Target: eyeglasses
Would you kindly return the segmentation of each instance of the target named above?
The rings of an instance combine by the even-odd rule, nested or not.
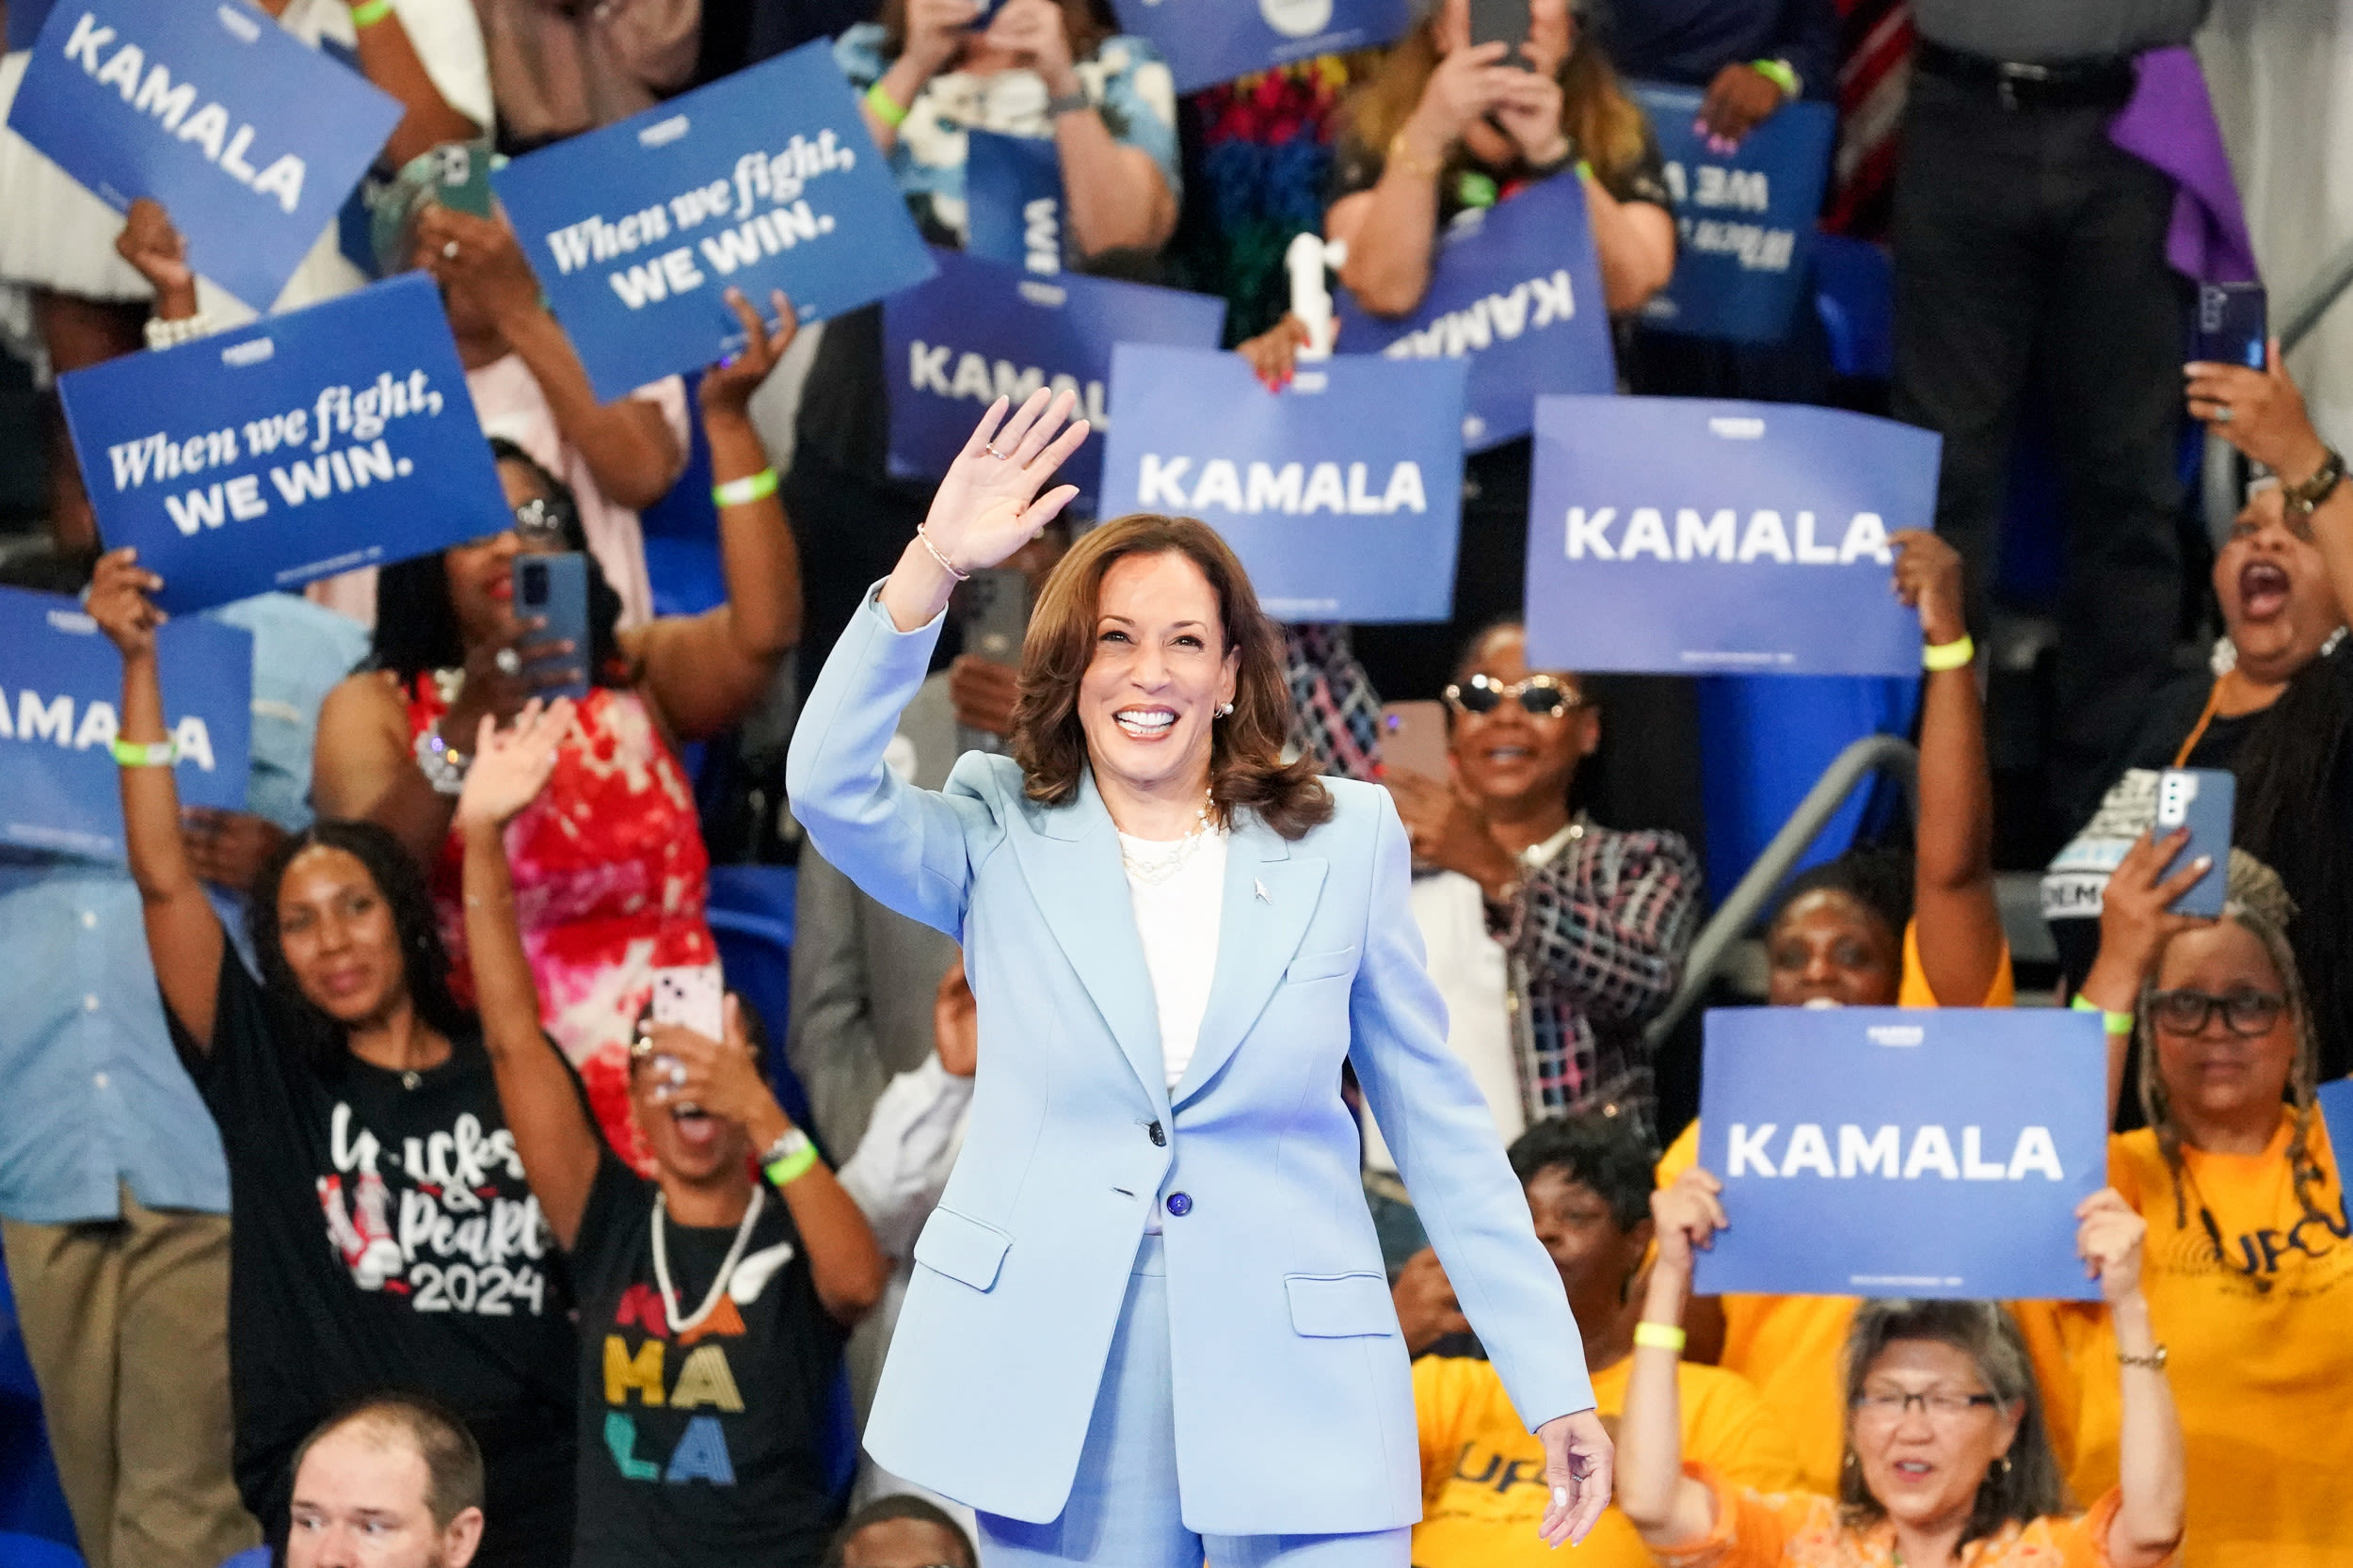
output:
[[[553,552],[565,551],[568,546],[562,511],[545,498],[533,498],[514,507],[512,531],[525,552]],[[488,534],[467,540],[467,548],[484,549],[496,544],[504,534]]]
[[[1481,673],[1463,684],[1449,684],[1443,693],[1444,700],[1460,712],[1472,715],[1487,715],[1507,701],[1516,700],[1529,715],[1555,719],[1586,703],[1584,696],[1551,674],[1535,674],[1514,684],[1505,685]]]
[[[2285,997],[2242,985],[2222,996],[2188,988],[2155,992],[2150,1000],[2158,1027],[2175,1034],[2193,1035],[2203,1032],[2216,1011],[2219,1010],[2230,1032],[2242,1037],[2258,1037],[2269,1032],[2286,1007]]]
[[[1929,1420],[1940,1425],[1953,1425],[1964,1421],[1977,1410],[1999,1408],[2001,1401],[1993,1394],[1963,1394],[1940,1390],[1924,1392],[1893,1390],[1868,1391],[1857,1396],[1853,1407],[1858,1423],[1868,1421],[1894,1425],[1917,1402]]]

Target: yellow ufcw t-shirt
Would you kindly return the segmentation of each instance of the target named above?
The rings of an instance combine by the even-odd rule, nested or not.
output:
[[[2318,1217],[2309,1217],[2296,1196],[2287,1157],[2294,1114],[2283,1109],[2280,1128],[2262,1155],[2226,1156],[2185,1148],[2182,1208],[2153,1132],[2143,1128],[2110,1140],[2110,1182],[2148,1223],[2143,1286],[2185,1434],[2188,1483],[2183,1568],[2353,1568],[2353,1222],[2324,1125],[2315,1115],[2310,1145],[2321,1177],[2310,1190]],[[2070,1477],[2080,1493],[2116,1480],[2121,1402],[2114,1345],[2103,1314],[2098,1341],[2084,1360],[2080,1457]],[[2200,1215],[2201,1208],[2215,1219],[2221,1258]]]
[[[1563,1558],[1550,1550],[1536,1532],[1549,1500],[1541,1442],[1524,1428],[1490,1362],[1469,1358],[1425,1356],[1414,1363],[1415,1400],[1419,1426],[1424,1516],[1412,1536],[1412,1562],[1418,1568],[1558,1568]],[[1684,1364],[1677,1375],[1684,1455],[1737,1485],[1769,1492],[1788,1490],[1798,1478],[1791,1442],[1745,1381],[1720,1368]],[[1575,1555],[1577,1568],[1652,1568],[1653,1559],[1632,1525],[1613,1503]],[[1623,1410],[1632,1357],[1592,1373],[1598,1412],[1613,1436]]]

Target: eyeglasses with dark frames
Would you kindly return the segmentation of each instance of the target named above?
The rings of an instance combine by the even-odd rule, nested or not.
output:
[[[2151,999],[2152,1013],[2159,1027],[2171,1033],[2192,1036],[2202,1032],[2218,1009],[2230,1032],[2240,1037],[2258,1037],[2269,1032],[2286,1008],[2286,999],[2281,995],[2241,985],[2222,994],[2185,988],[2154,992]]]
[[[1467,682],[1448,685],[1442,694],[1446,702],[1459,712],[1481,716],[1492,712],[1506,702],[1516,701],[1531,717],[1557,718],[1586,703],[1581,694],[1553,675],[1538,673],[1513,684],[1501,683],[1483,674],[1473,675]]]

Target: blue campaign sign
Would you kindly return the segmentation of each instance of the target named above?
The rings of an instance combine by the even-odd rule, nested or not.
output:
[[[1415,13],[1412,0],[1112,0],[1122,30],[1148,38],[1170,67],[1176,90],[1179,95],[1320,55],[1339,54],[1386,43],[1404,34]]]
[[[1048,138],[1009,136],[975,130],[967,133],[968,151],[965,174],[967,207],[966,253],[1042,275],[1059,274],[1064,267],[1064,200],[1056,144]]]
[[[2345,1079],[2320,1085],[2317,1091],[2317,1101],[2321,1111],[2341,1188],[2345,1185],[2345,1172],[2348,1160],[2353,1160],[2353,1079]]]
[[[1547,393],[1610,394],[1616,386],[1614,354],[1580,181],[1563,174],[1541,183],[1494,208],[1468,210],[1440,238],[1423,301],[1409,318],[1369,316],[1344,289],[1336,296],[1341,347],[1353,353],[1378,352],[1393,359],[1464,358],[1470,361],[1462,439],[1466,451],[1481,451],[1529,433],[1535,398]]]
[[[513,526],[432,280],[421,272],[169,350],[128,355],[58,378],[65,412],[105,544],[136,547],[142,563],[166,579],[157,603],[174,613],[216,605],[361,567],[386,565]]]
[[[886,161],[876,150],[828,40],[821,39],[616,123],[557,143],[492,171],[491,181],[554,311],[575,344],[600,396],[609,399],[662,376],[700,367],[743,346],[745,335],[723,291],[738,287],[765,315],[771,290],[783,289],[803,321],[829,318],[925,280],[932,264]]]
[[[0,588],[0,842],[36,850],[118,860],[125,856],[117,766],[110,748],[118,736],[121,664],[117,650],[72,598]],[[184,805],[244,809],[249,745],[252,639],[248,632],[191,617],[163,626],[157,635],[166,714],[181,751],[174,775]]]
[[[1647,326],[1680,334],[1753,343],[1778,343],[1787,336],[1811,278],[1811,258],[1837,118],[1828,103],[1801,101],[1783,106],[1726,154],[1714,152],[1694,126],[1704,94],[1697,88],[1642,82],[1631,88],[1655,129],[1675,208],[1678,238],[1676,268],[1668,287],[1646,303],[1641,315]]]
[[[1721,1200],[1731,1224],[1699,1257],[1693,1285],[1700,1292],[2089,1301],[2099,1295],[2076,1255],[2074,1207],[2107,1182],[2106,1042],[2097,1016],[2057,1009],[1755,1008],[1711,1010],[1705,1016],[1699,1161],[1725,1184]]]
[[[9,127],[119,212],[144,195],[167,207],[198,269],[257,311],[266,311],[374,159],[401,116],[400,104],[359,74],[282,31],[268,14],[239,0],[56,0],[37,40],[8,119]]]
[[[1237,353],[1122,344],[1112,355],[1112,433],[1105,444],[1100,515],[1144,511],[1197,517],[1216,528],[1241,556],[1267,613],[1285,620],[1442,621],[1450,617],[1459,532],[1462,453],[1458,438],[1466,367],[1459,360],[1392,363],[1375,356],[1353,355],[1300,365],[1288,390],[1271,393]]]
[[[5,50],[8,53],[18,53],[30,48],[57,0],[15,0],[6,8]]]
[[[1111,426],[1106,392],[1115,344],[1136,343],[1214,349],[1223,331],[1225,302],[1212,296],[1076,274],[1048,280],[1030,276],[1021,268],[941,249],[934,280],[887,299],[883,308],[886,382],[890,414],[889,459],[892,472],[906,478],[942,475],[989,404],[1001,394],[1017,404],[1042,385],[1079,392],[1076,416],[1090,420],[1098,437]],[[1062,479],[1080,488],[1080,506],[1092,507],[1102,472],[1102,440],[1091,437],[1062,471]]]
[[[1659,673],[1833,674],[1918,677],[1921,635],[1917,616],[1891,594],[1892,533],[1932,524],[1941,440],[1914,427],[1843,410],[1778,404],[1618,397],[1545,397],[1538,402],[1529,536],[1527,620],[1530,660],[1543,667]]]

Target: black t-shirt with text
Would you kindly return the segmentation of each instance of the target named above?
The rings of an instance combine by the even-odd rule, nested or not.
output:
[[[651,1224],[656,1189],[605,1153],[569,1260],[580,1301],[578,1568],[698,1568],[716,1562],[794,1568],[819,1563],[839,1513],[828,1489],[821,1449],[847,1335],[818,1300],[806,1251],[780,1192],[770,1189],[730,1281],[707,1319],[683,1332],[672,1330],[654,1267]],[[690,1227],[665,1219],[664,1249],[679,1319],[691,1318],[704,1303],[734,1240],[737,1227]]]
[[[480,1568],[553,1568],[568,1562],[574,1457],[565,1411],[571,1400],[575,1341],[567,1277],[515,1153],[478,1030],[456,1038],[445,1063],[417,1074],[383,1070],[346,1055],[322,1065],[308,1062],[273,1024],[274,1007],[231,949],[224,949],[212,1050],[178,1041],[226,1147],[233,1210],[230,1320],[236,1477],[244,1501],[274,1541],[286,1532],[293,1452],[313,1426],[340,1403],[386,1387],[424,1388],[465,1416],[485,1451],[488,1490]]]

